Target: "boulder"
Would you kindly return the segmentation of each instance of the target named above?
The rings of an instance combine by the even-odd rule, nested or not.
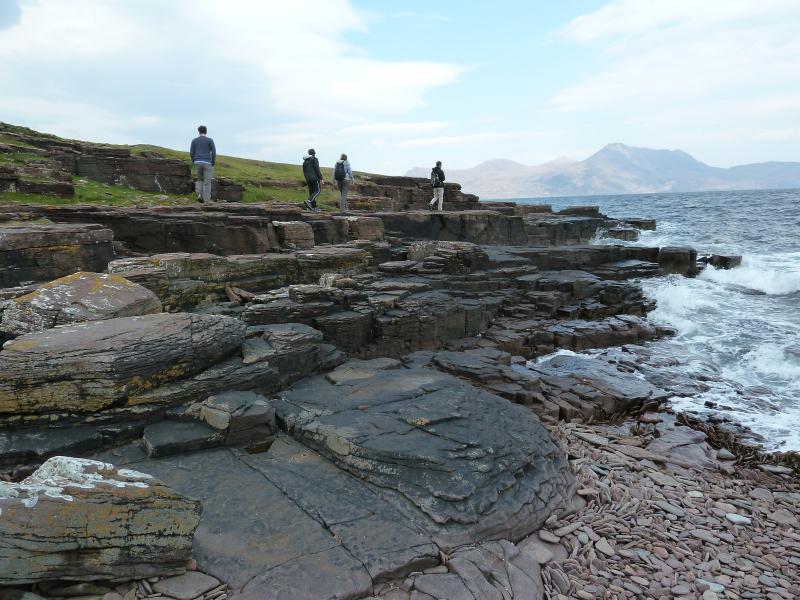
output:
[[[313,230],[310,224],[300,221],[273,221],[272,225],[278,238],[280,245],[285,248],[309,249],[314,247],[315,243]]]
[[[153,292],[118,275],[79,272],[48,283],[26,295],[13,299],[2,314],[0,329],[10,334],[17,335],[39,331],[61,325],[86,321],[94,321],[156,313],[162,310],[161,302]]]
[[[741,265],[742,261],[742,255],[720,255],[714,254],[708,258],[708,264],[718,269],[723,269],[725,270],[732,269]]]
[[[227,317],[179,313],[161,314],[120,318],[61,327],[25,335],[8,342],[0,353],[0,413],[35,414],[56,411],[92,412],[114,405],[135,404],[150,400],[154,389],[199,373],[228,357],[242,346],[245,336],[245,325],[240,321]],[[208,384],[216,384],[216,390],[230,382],[210,380]]]
[[[697,259],[697,252],[693,248],[685,247],[662,247],[659,252],[658,257],[658,261],[664,273],[687,275],[692,275],[696,273],[697,269],[696,263]]]
[[[200,520],[201,507],[199,502],[182,496],[149,475],[98,461],[57,456],[50,459],[28,478],[19,483],[0,482],[0,584],[19,584],[56,579],[77,580],[128,579],[183,573],[185,563],[191,556],[193,534]]]

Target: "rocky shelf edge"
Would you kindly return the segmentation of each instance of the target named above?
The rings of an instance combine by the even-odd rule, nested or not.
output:
[[[669,597],[793,597],[798,553],[798,487],[792,471],[734,443],[734,453],[708,445],[735,435],[729,430],[701,426],[663,411],[669,395],[700,394],[713,368],[682,377],[645,342],[671,333],[645,321],[651,304],[631,278],[697,271],[697,256],[691,249],[582,246],[601,226],[628,240],[627,228],[589,208],[554,213],[497,206],[495,210],[447,214],[407,213],[322,217],[287,208],[118,211],[81,208],[49,214],[67,220],[86,245],[48,262],[63,244],[51,243],[47,224],[0,238],[0,256],[15,287],[2,290],[3,329],[11,339],[0,353],[0,467],[8,479],[0,495],[0,572],[23,593],[49,597],[282,598],[410,598]],[[264,255],[202,254],[229,241],[232,222],[246,239],[262,239]],[[135,244],[163,244],[147,255],[116,245],[132,256],[111,262],[105,257],[119,231]],[[48,510],[65,514],[68,532],[100,527],[96,535],[59,537]],[[66,277],[44,285],[24,279],[13,259],[25,255],[29,272]],[[546,356],[559,349],[608,348],[595,356]],[[163,254],[168,239],[179,239],[194,252]],[[105,262],[111,274],[87,273],[90,261]],[[97,463],[59,457],[65,454],[92,457]],[[649,221],[628,219],[629,224],[649,228]]]

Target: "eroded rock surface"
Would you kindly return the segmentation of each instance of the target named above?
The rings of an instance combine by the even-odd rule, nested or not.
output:
[[[2,313],[1,330],[16,335],[39,331],[66,324],[156,313],[161,312],[162,304],[153,292],[118,275],[79,272],[75,274],[49,282],[30,293],[13,299]]]
[[[424,519],[442,547],[450,547],[472,541],[500,537],[519,538],[538,527],[549,514],[569,498],[573,490],[565,459],[533,412],[473,387],[449,375],[426,369],[375,370],[373,377],[344,381],[335,386],[321,376],[305,380],[282,395],[275,405],[277,415],[292,435],[340,467],[380,488],[416,520]]]
[[[48,579],[66,579],[89,580],[119,577],[131,578],[180,573],[191,554],[192,537],[200,519],[201,504],[178,494],[150,475],[128,469],[119,469],[108,463],[75,458],[53,457],[28,478],[19,483],[0,482],[0,584],[16,584]]]

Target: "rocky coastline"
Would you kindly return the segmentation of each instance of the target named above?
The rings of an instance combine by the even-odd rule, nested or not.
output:
[[[598,234],[627,241],[657,224],[640,216],[607,216],[587,205],[556,212],[549,207],[479,202],[453,186],[448,212],[416,211],[422,188],[417,179],[384,177],[364,185],[350,214],[310,213],[292,205],[254,204],[149,207],[0,205],[0,496],[0,598],[142,599],[381,598],[385,600],[589,598],[797,598],[800,594],[800,487],[797,455],[769,455],[734,425],[672,412],[669,398],[699,394],[719,373],[698,359],[647,343],[673,333],[646,318],[655,306],[641,291],[640,279],[670,273],[691,277],[707,263],[734,267],[736,257],[700,257],[692,248],[592,245]]]

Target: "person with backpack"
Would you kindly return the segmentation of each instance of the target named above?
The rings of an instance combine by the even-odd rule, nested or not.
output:
[[[201,124],[198,128],[199,136],[193,139],[190,146],[190,158],[196,169],[197,180],[195,189],[198,201],[205,203],[210,202],[211,198],[212,183],[214,168],[216,157],[216,149],[213,139],[207,136],[207,127]]]
[[[438,212],[443,210],[445,174],[441,167],[442,163],[441,161],[437,161],[435,166],[431,172],[431,184],[433,188],[434,195],[429,204],[429,210],[434,210],[434,206],[438,201]]]
[[[309,198],[303,203],[309,210],[316,211],[318,210],[316,202],[317,197],[320,195],[323,178],[314,148],[308,150],[307,154],[303,159],[303,163],[302,167],[304,176],[309,190]]]
[[[347,200],[349,188],[354,179],[349,161],[347,155],[343,153],[340,158],[336,163],[333,172],[333,182],[338,188],[340,192],[340,212],[347,212],[348,208]]]

